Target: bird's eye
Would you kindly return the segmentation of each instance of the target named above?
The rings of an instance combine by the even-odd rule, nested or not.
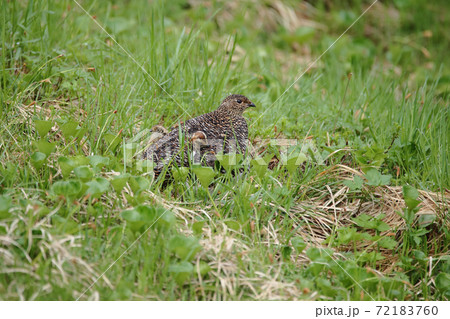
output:
[[[243,101],[239,99],[238,98],[237,103],[241,104],[242,102]]]

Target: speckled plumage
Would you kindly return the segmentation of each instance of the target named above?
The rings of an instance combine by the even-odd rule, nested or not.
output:
[[[159,173],[167,165],[174,164],[178,166],[189,166],[189,155],[194,155],[194,160],[199,161],[204,165],[210,166],[214,165],[215,158],[214,154],[222,153],[226,154],[235,152],[244,154],[246,150],[246,146],[248,138],[248,127],[245,119],[242,115],[247,108],[255,106],[248,98],[242,95],[233,94],[224,99],[218,109],[212,112],[204,114],[188,120],[159,139],[149,146],[144,152],[143,158],[153,160],[155,173]],[[180,147],[180,135],[182,138],[182,147]]]

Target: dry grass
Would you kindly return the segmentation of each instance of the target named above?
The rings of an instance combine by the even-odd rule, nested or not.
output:
[[[200,241],[204,249],[199,258],[210,260],[209,265],[212,269],[210,279],[203,281],[203,284],[216,287],[210,292],[202,297],[207,300],[226,300],[233,299],[240,300],[243,295],[253,300],[290,300],[299,299],[303,293],[296,282],[289,282],[283,281],[280,275],[281,267],[280,263],[274,262],[272,266],[265,268],[259,267],[250,275],[246,270],[242,269],[242,264],[253,264],[254,261],[250,255],[253,249],[242,242],[244,241],[238,239],[239,235],[224,224],[220,223],[221,231],[212,231],[210,227],[204,227],[204,238]]]
[[[337,228],[355,225],[353,218],[363,214],[375,217],[384,214],[382,220],[390,226],[390,230],[381,232],[380,236],[391,236],[400,242],[406,227],[405,221],[398,213],[403,211],[406,206],[403,198],[402,187],[387,186],[371,187],[364,184],[362,192],[366,191],[367,196],[357,196],[350,193],[348,187],[344,186],[337,189],[333,189],[326,185],[327,191],[322,191],[321,195],[303,201],[294,206],[289,213],[290,217],[298,222],[298,235],[304,238],[312,246],[324,246],[324,240],[332,234]],[[424,191],[419,191],[421,204],[418,206],[419,210],[416,214],[415,224],[419,223],[419,216],[426,215],[435,215],[434,223],[429,226],[433,229],[428,235],[428,246],[431,253],[436,242],[440,242],[443,235],[438,231],[442,227],[450,227],[450,221],[447,216],[450,205],[450,192],[436,193]],[[354,175],[364,176],[361,172],[343,165],[335,165],[316,177],[320,179],[323,175],[332,176],[338,180],[347,180],[352,179]],[[392,250],[382,249],[381,253],[385,259],[379,261],[376,268],[383,271],[391,268],[394,263],[398,261]],[[377,248],[372,241],[358,243],[356,248],[361,251],[371,251]],[[346,251],[354,248],[345,245],[337,248],[337,250]]]
[[[0,273],[14,278],[18,276],[28,276],[30,281],[53,282],[58,282],[61,287],[71,284],[74,278],[87,286],[99,276],[93,267],[73,252],[81,247],[80,241],[82,236],[65,235],[61,236],[54,236],[51,232],[51,226],[47,217],[43,219],[38,218],[39,210],[29,204],[24,214],[18,212],[18,217],[13,224],[0,223],[5,228],[6,234],[0,237],[0,255],[4,265],[0,269]],[[30,296],[25,295],[27,287],[20,284],[13,279],[7,287],[0,287],[1,291],[6,291],[7,298],[21,300],[34,300],[52,292],[52,286],[48,284],[42,285],[41,290]],[[51,273],[39,271],[39,261],[51,264]],[[22,234],[19,229],[21,223],[27,224],[29,230],[26,234]],[[102,279],[108,287],[113,288],[107,277],[103,275]],[[73,296],[77,296],[80,292],[74,291]],[[25,236],[25,244],[22,243]]]

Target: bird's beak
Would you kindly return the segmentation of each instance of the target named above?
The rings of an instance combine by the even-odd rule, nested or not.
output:
[[[251,103],[246,106],[248,107],[256,107],[254,103]]]

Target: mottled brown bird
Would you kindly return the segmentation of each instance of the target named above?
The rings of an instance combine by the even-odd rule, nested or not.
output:
[[[234,94],[225,98],[217,110],[199,116],[188,120],[159,139],[149,146],[144,152],[143,158],[152,160],[154,164],[154,170],[157,175],[163,170],[165,165],[189,166],[189,161],[200,162],[204,165],[210,166],[214,166],[215,160],[214,154],[219,154],[238,153],[245,154],[248,137],[248,128],[246,120],[243,116],[243,112],[250,107],[255,107],[255,104],[243,95]]]

